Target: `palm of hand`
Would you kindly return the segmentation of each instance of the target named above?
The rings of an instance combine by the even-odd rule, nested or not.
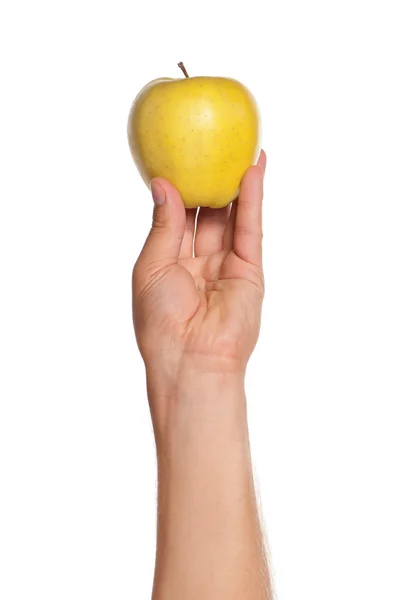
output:
[[[138,342],[145,357],[159,351],[163,354],[196,355],[246,362],[255,344],[258,335],[263,291],[263,280],[261,264],[261,215],[262,181],[265,158],[262,152],[258,167],[252,167],[246,174],[242,183],[240,199],[230,207],[216,210],[200,209],[197,220],[196,237],[194,232],[196,211],[181,211],[181,201],[170,184],[164,180],[160,180],[162,186],[167,188],[168,209],[175,209],[173,226],[176,238],[180,230],[179,242],[172,249],[178,248],[177,256],[172,256],[171,247],[163,247],[163,251],[154,252],[155,242],[160,246],[160,238],[166,236],[167,226],[159,226],[158,235],[150,235],[135,269],[134,318]],[[156,224],[156,212],[165,209],[164,205],[155,210],[155,228]]]
[[[157,293],[163,298],[162,307],[155,320],[167,325],[167,329],[173,329],[175,338],[180,339],[185,351],[191,354],[232,358],[237,358],[242,352],[246,355],[250,354],[257,338],[261,305],[263,293],[263,281],[261,271],[246,264],[232,250],[228,252],[221,251],[209,256],[182,259],[167,269],[167,275],[163,277]]]

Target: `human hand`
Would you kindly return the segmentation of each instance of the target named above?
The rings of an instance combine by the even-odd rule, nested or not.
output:
[[[267,156],[262,150],[257,166],[250,167],[243,177],[239,199],[223,209],[199,208],[195,233],[196,209],[186,209],[177,190],[165,179],[155,178],[151,185],[155,204],[153,226],[133,271],[133,314],[137,341],[147,369],[172,382],[177,380],[179,372],[187,365],[209,372],[243,372],[258,337],[263,293],[262,254],[262,209],[263,179]]]
[[[151,182],[155,205],[153,225],[133,272],[133,312],[137,341],[146,366],[149,402],[153,421],[158,461],[158,507],[157,552],[153,598],[267,598],[271,597],[269,575],[263,547],[252,474],[244,388],[244,369],[258,337],[263,294],[261,209],[266,158],[262,151],[257,166],[250,167],[243,177],[239,199],[224,209],[199,208],[195,233],[196,209],[186,210],[177,190],[166,180],[157,178]]]

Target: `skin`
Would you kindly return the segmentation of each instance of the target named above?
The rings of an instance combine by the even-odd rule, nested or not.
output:
[[[263,180],[266,158],[262,151],[257,165],[249,168],[243,177],[239,199],[230,206],[220,209],[201,208],[198,213],[195,236],[196,210],[185,208],[177,190],[166,179],[154,178],[151,187],[155,202],[153,225],[133,271],[133,309],[136,337],[146,367],[148,394],[156,442],[158,465],[158,535],[153,600],[270,600],[271,587],[253,483],[244,388],[245,369],[258,337],[264,287],[262,267],[262,210]]]

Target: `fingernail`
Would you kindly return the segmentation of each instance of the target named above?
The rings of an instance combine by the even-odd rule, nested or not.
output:
[[[153,199],[155,206],[158,206],[163,205],[166,199],[166,195],[164,190],[161,186],[156,183],[151,182],[150,187]]]

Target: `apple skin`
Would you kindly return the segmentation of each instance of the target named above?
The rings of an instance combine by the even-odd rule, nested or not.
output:
[[[242,84],[234,79],[218,77],[190,77],[181,79],[161,78],[148,83],[137,96],[131,108],[128,121],[128,137],[131,153],[142,179],[148,186],[153,178],[158,176],[169,180],[179,191],[187,208],[202,206],[221,208],[237,198],[242,177],[248,167],[256,163],[261,147],[261,122],[257,105],[250,91]]]

